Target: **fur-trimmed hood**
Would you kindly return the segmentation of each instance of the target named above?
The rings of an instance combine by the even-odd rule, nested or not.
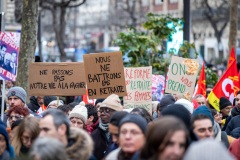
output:
[[[90,136],[85,130],[76,128],[71,128],[70,131],[70,135],[68,141],[68,145],[66,150],[69,157],[69,159],[74,160],[78,160],[79,158],[82,160],[88,160],[91,155],[92,155],[93,147],[93,142]]]

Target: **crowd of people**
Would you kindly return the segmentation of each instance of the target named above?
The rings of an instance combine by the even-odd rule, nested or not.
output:
[[[123,104],[118,95],[112,94],[104,99],[97,99],[94,104],[87,104],[83,101],[79,103],[74,102],[66,104],[55,96],[31,96],[29,105],[27,102],[27,93],[22,87],[14,86],[9,89],[6,96],[8,107],[5,112],[3,121],[0,121],[0,160],[20,159],[47,160],[156,160],[240,160],[240,91],[235,98],[233,104],[226,97],[221,97],[219,102],[220,110],[216,110],[209,104],[207,99],[202,95],[196,95],[191,101],[179,96],[168,94],[164,95],[160,102],[153,102],[151,114],[144,108],[124,109]]]

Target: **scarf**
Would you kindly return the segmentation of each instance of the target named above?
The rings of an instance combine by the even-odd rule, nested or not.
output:
[[[109,132],[108,131],[109,123],[105,124],[102,123],[101,118],[99,121],[99,128],[104,131],[106,137],[108,142],[109,142],[111,137]]]

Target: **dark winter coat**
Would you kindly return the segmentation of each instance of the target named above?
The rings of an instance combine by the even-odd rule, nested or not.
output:
[[[93,155],[99,160],[103,159],[105,156],[108,146],[112,144],[112,140],[108,140],[106,136],[104,131],[100,128],[98,127],[97,129],[93,131],[91,135],[94,142],[94,148]]]
[[[28,106],[28,107],[32,112],[37,113],[37,112],[40,107],[40,106],[37,101],[37,98],[35,96],[31,96],[30,99],[30,103],[26,105]]]
[[[226,133],[229,135],[231,135],[231,133],[235,128],[240,127],[240,115],[233,117],[228,124],[226,129]]]

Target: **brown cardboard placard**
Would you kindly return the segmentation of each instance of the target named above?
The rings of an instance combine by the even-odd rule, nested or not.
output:
[[[84,57],[83,55],[84,61],[85,71],[88,93],[90,99],[99,98],[105,98],[110,95],[112,94],[116,94],[120,96],[125,96],[126,94],[126,90],[123,65],[122,57],[122,53],[120,52],[106,52],[104,53],[85,54]]]
[[[84,64],[81,62],[66,62],[54,63],[50,62],[48,63],[31,63],[29,66],[29,77],[28,79],[29,81],[28,94],[34,96],[38,95],[47,96],[53,95],[58,96],[69,96],[82,95],[86,94],[86,88],[85,75]]]
[[[127,96],[124,97],[124,108],[128,109],[131,108],[145,108],[151,115],[152,113],[152,67],[150,66],[148,67],[125,67],[124,70],[125,76],[125,80],[127,92]]]
[[[171,65],[170,63],[169,68],[167,76],[167,82],[165,90],[165,92],[180,95],[184,95],[187,99],[191,97],[194,91],[196,80],[199,68],[199,61],[196,59],[183,58],[175,56],[172,56]]]

